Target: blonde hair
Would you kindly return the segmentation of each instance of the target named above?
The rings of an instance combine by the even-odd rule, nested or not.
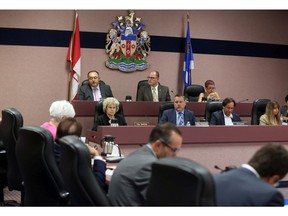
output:
[[[116,105],[116,112],[118,112],[120,103],[116,98],[112,97],[106,97],[108,98],[104,99],[103,104],[103,112],[106,113],[106,109],[108,105]]]
[[[280,117],[280,107],[279,102],[271,100],[273,101],[269,101],[266,106],[265,113],[267,116],[269,123],[270,125],[271,123],[272,122],[273,122],[276,117],[277,124],[280,125],[282,124]],[[275,108],[278,108],[278,114],[275,116],[273,112],[274,107]]]

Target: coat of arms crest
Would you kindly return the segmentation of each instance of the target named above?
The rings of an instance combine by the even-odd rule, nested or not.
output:
[[[125,17],[121,16],[118,16],[116,21],[112,23],[113,27],[109,31],[106,37],[106,52],[110,58],[106,62],[106,67],[113,69],[118,69],[124,72],[132,72],[138,70],[143,70],[148,68],[148,63],[146,60],[148,55],[150,51],[150,37],[147,31],[144,30],[145,26],[141,21],[141,18],[135,16],[135,11],[129,11],[129,15]]]

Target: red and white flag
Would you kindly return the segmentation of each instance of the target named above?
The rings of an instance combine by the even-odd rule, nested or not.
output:
[[[80,34],[79,25],[78,14],[76,11],[75,18],[74,27],[69,46],[68,51],[67,57],[67,61],[71,62],[72,67],[71,74],[71,78],[70,87],[69,92],[70,90],[69,99],[70,101],[75,100],[77,99],[77,95],[81,74],[81,64],[80,45]]]

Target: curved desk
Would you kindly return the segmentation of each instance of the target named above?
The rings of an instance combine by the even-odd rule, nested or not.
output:
[[[205,166],[213,172],[220,172],[215,170],[214,166],[224,167],[228,165],[234,165],[238,166],[247,162],[257,149],[264,144],[271,142],[281,143],[288,147],[288,126],[220,126],[200,127],[196,126],[186,127],[185,126],[179,127],[183,136],[183,144],[178,156],[189,158],[196,161]],[[120,147],[124,155],[127,155],[136,149],[141,145],[146,144],[150,133],[154,126],[122,126],[116,127],[104,126],[100,126],[97,132],[89,130],[86,131],[86,139],[91,142],[101,143],[101,138],[106,135],[110,134],[116,137],[115,141]]]

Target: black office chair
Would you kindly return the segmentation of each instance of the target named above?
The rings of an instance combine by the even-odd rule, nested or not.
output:
[[[263,115],[265,112],[266,106],[270,100],[271,99],[258,99],[254,101],[252,105],[251,118],[251,125],[259,125],[259,120],[262,114]]]
[[[37,126],[29,126],[27,127],[22,127],[19,131],[19,136],[16,145],[16,154],[19,166],[25,184],[24,191],[25,189],[24,206],[65,206],[69,205],[69,194],[64,187],[63,179],[55,160],[54,151],[54,143],[52,135],[48,130]]]
[[[170,109],[174,108],[174,102],[166,102],[162,104],[161,104],[159,108],[158,120],[158,124],[159,123],[164,111],[168,109]]]
[[[192,84],[192,85],[185,87],[184,92],[184,97],[190,102],[198,102],[198,98],[200,94],[201,93],[205,93],[205,90],[203,86],[201,85],[196,84]]]
[[[137,97],[139,90],[140,87],[145,85],[149,85],[148,82],[147,78],[146,80],[140,80],[137,85],[136,98],[137,100]]]
[[[23,179],[22,179],[15,153],[16,143],[18,136],[19,129],[23,126],[23,119],[22,115],[17,109],[13,108],[10,108],[2,110],[2,120],[0,129],[2,138],[3,140],[4,147],[6,151],[7,165],[7,177],[8,187],[9,191],[16,190],[21,192],[21,204],[23,204],[24,194],[24,192]]]
[[[78,137],[73,135],[62,137],[59,141],[61,145],[61,155],[60,168],[64,181],[66,187],[70,193],[71,201],[71,206],[110,206],[110,203],[104,191],[100,186],[95,177],[91,168],[91,158],[87,147]]]
[[[95,130],[96,129],[95,122],[98,116],[104,114],[103,107],[103,101],[100,101],[99,103],[98,101],[95,107],[94,118],[94,122],[92,130]],[[116,113],[116,114],[120,114],[124,116],[123,106],[121,102],[119,100],[119,109]]]
[[[173,157],[167,157],[159,160],[152,164],[152,172],[149,185],[147,191],[147,205],[150,206],[215,206],[216,204],[214,179],[208,169],[193,161],[185,158]]]
[[[204,117],[206,121],[210,124],[211,118],[213,112],[218,111],[223,109],[222,102],[223,101],[216,101],[212,102],[207,102],[205,109]]]

